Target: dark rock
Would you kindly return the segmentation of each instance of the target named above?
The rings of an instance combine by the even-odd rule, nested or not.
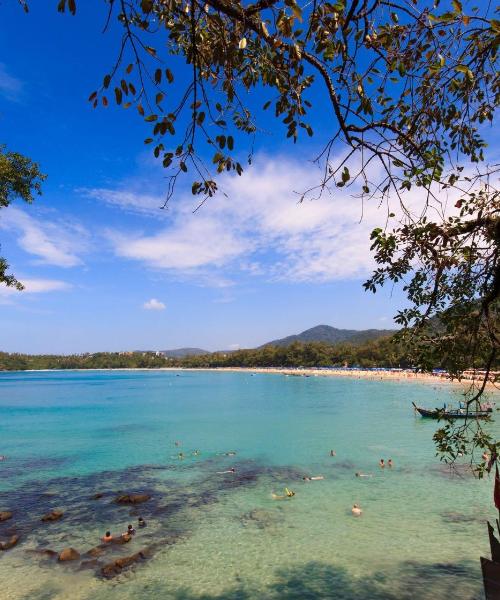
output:
[[[56,551],[49,549],[29,549],[31,550],[26,550],[26,553],[38,555],[42,557],[50,558],[54,558],[58,557],[58,553]]]
[[[83,570],[84,569],[96,569],[99,565],[99,561],[96,559],[92,559],[90,560],[82,561],[80,564],[79,569]]]
[[[103,493],[99,493],[101,492],[97,493],[93,496],[94,501],[95,500],[99,499],[103,497]]]
[[[13,514],[11,511],[0,511],[0,522],[3,522],[8,520],[12,518]]]
[[[101,556],[105,551],[105,547],[103,546],[98,546],[91,549],[87,552],[86,551],[86,556],[95,557]]]
[[[19,536],[17,535],[13,535],[8,541],[4,542],[0,542],[0,550],[3,551],[11,549],[13,547],[17,544],[19,540]]]
[[[147,559],[147,551],[140,551],[135,554],[117,559],[112,562],[105,565],[101,568],[101,573],[103,577],[108,578],[112,578],[118,575],[125,569],[140,561]]]
[[[49,522],[56,521],[62,518],[64,514],[62,511],[58,510],[54,510],[49,513],[45,514],[41,519],[41,521],[45,522]]]
[[[151,496],[147,494],[127,494],[119,496],[115,501],[120,504],[138,504],[143,503],[149,500]]]
[[[132,535],[128,534],[124,534],[120,536],[113,539],[111,543],[119,545],[125,544],[131,541],[132,537]]]
[[[58,557],[58,561],[61,562],[77,560],[81,557],[78,551],[72,548],[64,548],[60,553]]]

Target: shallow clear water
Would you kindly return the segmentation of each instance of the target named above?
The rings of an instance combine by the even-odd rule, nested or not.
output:
[[[0,540],[16,532],[22,537],[16,548],[0,554],[0,598],[11,600],[114,599],[219,600],[261,598],[272,600],[329,598],[342,600],[482,598],[479,556],[488,552],[485,518],[495,519],[491,480],[479,481],[464,472],[452,473],[436,458],[431,436],[437,424],[414,416],[410,401],[433,406],[458,398],[458,392],[445,385],[319,377],[304,378],[249,373],[96,371],[88,372],[0,373],[0,453],[8,457],[0,463],[0,510],[12,510],[15,518],[0,524]],[[118,535],[141,514],[148,523],[127,545],[109,547],[94,561],[83,554],[97,545],[106,528]],[[112,579],[103,579],[100,568],[107,563],[146,549],[148,555]],[[60,550],[71,545],[83,555],[80,561],[59,564],[37,552],[41,549]],[[152,498],[139,506],[123,506],[114,502],[119,492],[147,492]],[[43,524],[40,517],[55,507],[64,511],[62,520]],[[286,485],[297,493],[292,500],[272,500],[272,491],[281,494]],[[377,467],[379,458],[392,458],[396,467],[382,471]],[[354,501],[362,504],[363,516],[355,519],[349,511]],[[324,481],[303,482],[303,475],[324,475]],[[354,477],[355,470],[374,475],[364,479]],[[236,474],[217,474],[234,466]]]

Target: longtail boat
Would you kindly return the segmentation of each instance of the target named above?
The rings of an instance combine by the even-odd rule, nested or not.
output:
[[[453,409],[449,410],[445,408],[439,409],[438,408],[432,409],[427,409],[417,406],[413,401],[412,403],[415,409],[423,418],[446,419],[446,418],[453,419],[478,418],[485,418],[491,415],[492,411],[491,406],[483,410],[474,411],[463,408]]]

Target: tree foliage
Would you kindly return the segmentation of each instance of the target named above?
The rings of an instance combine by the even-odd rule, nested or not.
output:
[[[101,84],[88,98],[94,107],[112,102],[126,109],[134,109],[151,130],[146,142],[169,173],[166,203],[172,198],[179,175],[190,171],[193,191],[202,204],[218,191],[217,173],[243,171],[241,146],[262,134],[252,92],[257,90],[286,136],[294,142],[314,133],[309,119],[317,109],[312,101],[321,94],[329,102],[330,115],[320,108],[328,142],[315,160],[322,168],[317,187],[303,191],[302,199],[348,187],[364,203],[380,203],[388,215],[371,236],[378,268],[364,286],[371,291],[388,282],[402,282],[411,304],[397,315],[402,340],[418,366],[426,370],[445,354],[454,378],[480,359],[487,372],[497,359],[499,334],[498,329],[500,200],[492,182],[497,169],[486,152],[485,127],[493,121],[500,95],[496,62],[500,30],[495,8],[490,2],[476,3],[453,0],[314,0],[306,4],[291,0],[257,0],[253,2],[218,0],[106,0],[105,29],[117,22],[123,33],[117,55]],[[76,0],[59,0],[58,9],[76,14]],[[451,429],[446,435],[446,448],[462,445]],[[481,384],[468,396],[471,404],[477,401],[485,386]]]
[[[0,146],[0,209],[9,206],[14,199],[21,199],[28,203],[34,202],[34,195],[41,194],[41,186],[46,176],[40,172],[39,165],[27,157],[15,152],[8,151],[4,146]],[[2,284],[22,290],[24,286],[13,275],[7,273],[9,266],[5,259],[0,256],[0,284]]]

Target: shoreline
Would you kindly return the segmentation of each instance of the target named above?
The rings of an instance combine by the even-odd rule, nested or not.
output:
[[[289,377],[342,377],[380,381],[412,382],[453,385],[462,388],[470,387],[473,379],[452,380],[444,373],[435,374],[414,372],[410,370],[374,371],[359,369],[329,369],[312,367],[308,368],[280,367],[207,367],[203,368],[187,367],[159,367],[155,368],[139,367],[134,368],[120,367],[122,368],[66,369],[30,369],[11,371],[5,370],[0,373],[47,372],[134,371],[147,371],[154,372],[158,371],[177,372],[237,372],[255,374],[264,374],[283,375]],[[496,386],[491,382],[487,384],[488,391],[496,391]]]

